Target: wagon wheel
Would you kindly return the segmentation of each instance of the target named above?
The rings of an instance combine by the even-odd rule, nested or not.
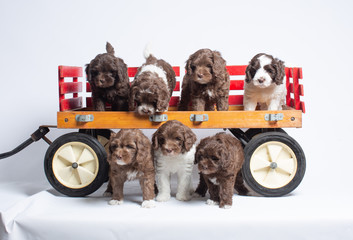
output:
[[[244,133],[246,137],[250,140],[255,136],[261,133],[270,132],[279,132],[286,133],[283,129],[279,128],[251,128],[249,129]]]
[[[86,134],[78,133],[68,133],[58,138],[51,144],[46,153],[44,161],[44,167],[46,176],[51,185],[59,192],[72,197],[81,197],[92,193],[98,189],[104,182],[108,172],[108,165],[106,160],[107,156],[106,152],[102,145],[93,137]]]
[[[113,132],[112,130],[108,129],[79,129],[80,134],[81,133],[84,133],[92,136],[96,138],[102,145],[105,149],[108,154],[109,148],[109,141],[110,137]]]
[[[292,138],[284,133],[274,132],[260,133],[250,141],[246,146],[244,150],[245,156],[245,160],[242,169],[243,176],[250,188],[259,194],[271,197],[282,196],[291,192],[298,186],[303,179],[306,167],[306,162],[304,152],[298,143]]]

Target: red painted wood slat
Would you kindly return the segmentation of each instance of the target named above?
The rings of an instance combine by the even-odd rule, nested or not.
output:
[[[245,72],[247,65],[235,65],[233,66],[226,66],[227,69],[229,74],[230,75],[232,76],[245,75]]]
[[[60,84],[59,88],[59,92],[60,94],[77,93],[82,92],[82,82],[64,82]]]
[[[76,97],[78,98],[74,98],[64,99],[60,101],[60,111],[64,111],[77,109],[82,108],[82,97]]]
[[[59,66],[59,76],[60,78],[71,77],[82,77],[82,67],[64,66]]]
[[[243,90],[244,88],[244,81],[242,80],[231,80],[230,83],[230,90]]]
[[[229,105],[243,105],[243,95],[230,95],[229,98]]]

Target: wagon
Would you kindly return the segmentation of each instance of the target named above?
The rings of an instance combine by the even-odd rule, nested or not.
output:
[[[168,111],[150,116],[139,116],[132,112],[120,112],[107,110],[103,112],[93,111],[90,86],[88,82],[78,80],[84,75],[82,67],[58,66],[59,84],[59,108],[56,126],[42,126],[25,142],[11,152],[0,155],[0,159],[11,155],[19,151],[34,141],[43,139],[50,144],[44,159],[44,167],[46,176],[51,185],[58,191],[68,196],[85,196],[94,192],[108,179],[108,164],[106,160],[111,129],[135,128],[144,129],[156,129],[168,120],[178,120],[192,129],[228,129],[234,136],[240,140],[244,148],[245,160],[241,172],[246,183],[251,190],[263,196],[273,197],[286,195],[294,190],[303,179],[306,167],[306,161],[304,153],[300,145],[282,129],[285,128],[302,128],[302,113],[305,113],[305,105],[301,98],[304,94],[302,81],[302,68],[286,68],[287,105],[282,111],[243,111],[243,95],[246,64],[237,66],[226,66],[231,79],[228,111],[177,111],[177,106],[180,96],[181,75],[180,67],[173,67],[177,77],[177,83],[170,101]],[[52,142],[44,136],[50,128],[67,129],[73,129],[73,132],[61,136]],[[129,67],[128,72],[129,77],[133,78],[137,71],[138,67]]]

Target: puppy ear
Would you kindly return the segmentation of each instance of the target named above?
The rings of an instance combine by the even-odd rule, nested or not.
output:
[[[118,77],[118,78],[115,83],[116,85],[120,82],[121,83],[129,83],[129,78],[128,73],[127,66],[124,62],[123,60],[116,58],[115,62],[116,62]]]
[[[106,44],[106,49],[107,53],[114,55],[115,53],[115,51],[112,45],[108,42]]]
[[[185,68],[186,70],[186,75],[191,75],[192,73],[191,64],[192,62],[191,57],[192,59],[192,54],[187,61],[186,64]]]
[[[283,79],[285,75],[285,69],[284,62],[278,59],[274,59],[274,63],[273,66],[275,67],[276,71],[276,75],[274,81],[277,85],[279,85],[283,83]]]
[[[169,95],[170,95],[168,91],[165,89],[157,88],[156,94],[158,97],[156,105],[157,110],[164,110],[164,111],[168,110],[169,102],[170,98]]]
[[[195,157],[194,164],[197,164],[199,161],[199,154],[206,145],[208,141],[209,141],[211,137],[205,137],[207,138],[203,138],[197,146],[196,148]]]
[[[225,72],[226,62],[222,57],[219,51],[213,51],[213,64],[212,68],[214,75],[218,78],[219,78],[223,79],[223,75]]]
[[[140,136],[137,136],[136,141],[137,150],[136,157],[136,161],[139,163],[143,163],[147,160],[152,158],[151,143],[147,137],[141,132],[137,134]]]
[[[184,141],[183,145],[185,150],[186,150],[185,152],[191,151],[190,150],[196,141],[197,140],[196,136],[192,131],[191,129],[185,126],[183,127],[185,127],[184,136]]]
[[[250,62],[246,69],[245,74],[245,81],[246,83],[250,83],[253,79],[251,72],[252,64],[251,62]]]
[[[230,159],[230,155],[229,150],[228,152],[225,148],[221,148],[220,150],[219,148],[221,159],[219,159],[219,162],[222,169],[228,169],[230,167],[231,163]]]
[[[87,81],[89,81],[90,83],[91,79],[90,68],[90,64],[86,64],[85,72],[86,72]]]
[[[129,109],[130,111],[134,111],[135,109],[135,98],[138,91],[139,90],[137,86],[133,86],[135,85],[133,83],[130,89],[129,104]]]
[[[158,150],[158,137],[159,131],[157,128],[157,130],[152,136],[152,148],[156,150],[157,148]]]

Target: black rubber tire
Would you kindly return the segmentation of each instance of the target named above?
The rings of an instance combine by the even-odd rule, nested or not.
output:
[[[242,169],[243,177],[245,181],[252,190],[261,195],[268,197],[277,197],[282,196],[288,194],[294,190],[301,182],[304,176],[306,168],[306,161],[304,153],[300,145],[291,137],[287,133],[273,132],[268,132],[266,133],[262,133],[257,135],[251,139],[244,149],[245,160]],[[278,188],[269,188],[265,187],[256,181],[251,172],[250,165],[250,161],[253,154],[257,148],[263,144],[272,141],[277,141],[288,146],[294,153],[297,160],[297,168],[293,178],[290,182],[283,186]]]
[[[97,139],[89,135],[81,133],[68,133],[57,138],[50,146],[47,151],[45,155],[44,162],[44,166],[45,174],[50,184],[59,192],[65,195],[72,197],[82,197],[90,194],[94,192],[101,187],[105,180],[108,174],[108,170],[107,155],[105,150],[103,146],[99,143]],[[55,154],[59,148],[65,144],[72,142],[79,142],[87,145],[94,151],[97,156],[98,160],[98,171],[96,176],[92,182],[88,185],[84,187],[80,188],[71,188],[64,185],[56,178],[54,173],[53,166],[53,159]]]
[[[283,129],[279,128],[251,128],[249,129],[244,133],[246,137],[250,140],[257,135],[262,133],[271,132],[277,132],[286,133]]]

